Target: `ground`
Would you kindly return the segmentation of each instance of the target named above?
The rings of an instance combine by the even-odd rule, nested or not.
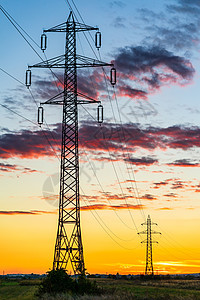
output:
[[[145,280],[133,280],[111,279],[106,279],[96,278],[98,285],[104,288],[106,294],[102,296],[83,296],[79,298],[75,298],[77,300],[129,300],[133,299],[138,300],[152,300],[157,299],[162,300],[168,300],[172,299],[181,300],[200,300],[200,279],[190,279],[185,280],[181,279]],[[0,299],[3,300],[38,300],[34,295],[38,287],[39,281],[37,280],[0,280]],[[51,297],[47,295],[42,299],[47,300],[52,300],[56,299],[63,300],[70,300],[75,299],[68,295],[61,295],[57,297]]]

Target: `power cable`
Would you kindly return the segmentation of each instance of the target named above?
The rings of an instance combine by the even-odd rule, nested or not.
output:
[[[17,115],[27,121],[31,123],[36,126],[38,126],[38,124],[25,117],[11,109],[5,105],[4,105],[0,103],[1,106],[13,113]]]
[[[123,194],[124,194],[121,184],[119,180],[119,178],[117,174],[116,169],[114,165],[112,158],[111,161],[115,174],[116,177],[121,191],[122,193]],[[104,76],[105,80],[105,81],[110,102],[111,107],[114,118],[115,120],[114,112],[112,104],[110,97],[106,79]],[[72,1],[83,23],[85,24],[85,23],[83,19],[74,2]],[[135,226],[137,231],[138,231],[137,227],[130,211],[130,209],[128,209],[129,211],[129,213],[133,222],[134,226]],[[97,57],[97,56],[86,35],[85,36],[92,50],[95,55],[96,59]],[[66,0],[71,10],[73,11],[73,10],[68,0]],[[126,198],[124,197],[127,207],[128,207],[128,203],[126,202]],[[111,157],[110,152],[109,150],[109,155],[111,159]],[[122,173],[120,166],[119,168],[121,173]],[[105,73],[104,68],[102,68],[104,73]],[[73,12],[76,18],[77,20],[77,18],[74,12]],[[104,134],[103,132],[102,130],[102,134]],[[115,121],[116,123],[116,120]],[[105,140],[105,137],[104,138]]]
[[[35,53],[39,56],[41,60],[43,60],[36,50],[33,47],[26,38],[20,31],[14,23],[14,22],[19,26],[21,30],[23,30],[24,34],[25,32],[29,38],[39,47],[37,43],[35,43],[35,41],[29,36],[31,35],[28,35],[18,23],[5,11],[2,6],[0,7],[2,11],[4,14],[16,29],[29,45]],[[32,92],[30,91],[32,97],[36,105],[37,105],[37,103],[34,98]],[[60,81],[57,76],[55,75],[51,69],[50,69],[52,73],[52,75],[53,73],[55,77],[56,76],[56,78]],[[116,169],[115,172],[116,174]],[[90,45],[91,47],[91,44]]]
[[[85,24],[85,23],[76,5],[73,0],[71,0],[79,16],[84,24]],[[85,35],[87,42],[88,40],[88,43],[94,54],[96,58],[98,58],[96,54],[93,49],[92,45],[91,44]],[[134,180],[136,188],[137,194],[138,192],[138,198],[140,199],[137,186],[136,184],[135,175],[134,173]],[[73,11],[73,10],[68,0],[66,0],[71,10]],[[106,77],[104,68],[102,67],[103,72],[105,77]],[[143,210],[142,208],[142,213],[145,220],[145,215]],[[94,41],[92,37],[90,31],[89,34],[92,40]],[[100,59],[101,61],[100,51],[98,51]],[[113,112],[112,103],[111,105],[112,110]],[[132,185],[133,191],[134,189]],[[73,13],[75,14],[74,11]],[[110,95],[109,98],[110,100]],[[76,18],[77,20],[77,17]],[[108,91],[108,88],[107,89]],[[118,110],[119,112],[119,109]],[[132,181],[131,182],[132,184]],[[136,197],[137,199],[137,196]]]
[[[125,240],[118,237],[106,224],[95,210],[90,210],[90,211],[96,220],[103,229],[109,236],[112,240],[122,248],[126,249],[127,250],[132,250],[138,248],[140,245],[134,248],[129,248],[125,247],[119,243],[119,242],[115,240],[109,232],[110,231],[114,236],[123,241],[131,241],[129,240]],[[80,186],[81,192],[85,197],[85,194],[82,188]],[[87,206],[88,206],[85,200],[83,200],[86,205]],[[106,229],[104,227],[105,225]],[[97,217],[95,216],[97,215]],[[100,218],[100,222],[99,220]],[[96,212],[96,215],[95,214]]]
[[[0,5],[0,9],[6,17],[8,19],[18,32],[28,44],[31,48],[42,61],[42,57],[39,54],[34,48],[31,44],[26,38],[25,36],[18,28],[15,24],[14,22],[15,22],[13,18],[9,15],[7,11]]]
[[[43,135],[49,144],[53,151],[55,155],[58,159],[60,161],[59,157],[58,157],[54,148],[52,144],[42,128],[36,123],[18,113],[13,110],[2,104],[0,104],[3,107],[15,114],[21,117],[25,120],[32,123],[32,124],[37,125],[40,129]],[[25,84],[19,80],[14,76],[10,74],[6,71],[4,69],[0,68],[1,71],[14,80],[24,86],[25,86]],[[38,105],[29,87],[29,91],[31,96],[37,107],[38,107]],[[53,134],[52,133],[47,123],[46,124],[51,135]],[[54,139],[54,138],[52,135],[53,141]]]

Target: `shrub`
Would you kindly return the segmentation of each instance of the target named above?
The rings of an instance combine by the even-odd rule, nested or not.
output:
[[[86,294],[94,294],[99,295],[102,293],[102,289],[100,289],[97,285],[95,281],[91,281],[85,278],[85,276],[79,276],[77,280],[72,279],[66,272],[64,269],[59,269],[57,270],[52,270],[48,272],[47,273],[47,277],[43,279],[36,294],[39,297],[45,294],[55,295],[57,294],[66,293],[83,295]]]
[[[74,288],[74,283],[70,276],[68,275],[64,269],[61,269],[57,270],[52,270],[48,272],[47,273],[47,277],[43,279],[41,284],[36,295],[39,296],[46,293],[52,294],[61,293],[68,291],[72,291],[73,293],[75,286]]]

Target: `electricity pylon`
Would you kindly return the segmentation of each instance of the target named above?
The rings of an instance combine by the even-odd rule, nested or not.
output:
[[[66,270],[70,263],[74,274],[85,274],[85,268],[81,233],[80,218],[79,185],[79,166],[78,143],[78,113],[77,104],[99,103],[100,102],[78,92],[77,89],[77,68],[105,66],[113,66],[113,64],[108,64],[97,60],[76,54],[76,33],[91,30],[98,30],[98,28],[85,25],[75,21],[74,17],[71,11],[66,22],[44,31],[43,38],[45,35],[45,46],[46,44],[46,32],[62,32],[66,33],[65,54],[28,67],[43,68],[64,68],[64,91],[60,93],[42,104],[63,105],[62,136],[61,160],[60,179],[59,214],[57,235],[54,254],[53,269],[58,269],[62,268]],[[78,99],[77,96],[88,100]]]
[[[146,234],[148,238],[140,243],[146,243],[146,262],[145,275],[152,275],[154,274],[153,267],[152,250],[152,243],[158,243],[157,241],[153,241],[152,238],[152,234],[162,234],[159,232],[153,231],[151,227],[153,225],[157,225],[157,223],[152,223],[151,220],[150,215],[148,215],[147,222],[140,224],[147,226],[147,229],[144,231],[137,233],[140,234]]]

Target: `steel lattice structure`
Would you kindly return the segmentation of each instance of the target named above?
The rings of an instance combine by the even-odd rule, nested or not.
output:
[[[79,166],[78,143],[78,104],[95,103],[99,102],[89,97],[77,92],[77,68],[103,66],[113,66],[109,64],[76,54],[76,36],[77,32],[92,30],[98,30],[98,28],[75,22],[74,17],[71,11],[66,22],[44,31],[45,32],[66,32],[66,38],[65,54],[29,67],[44,68],[64,68],[64,91],[42,104],[57,104],[63,106],[62,137],[61,159],[60,180],[59,215],[57,235],[54,256],[53,269],[58,269],[62,268],[66,270],[68,265],[71,264],[74,274],[85,274],[85,267],[81,234],[80,215],[79,186]],[[78,99],[79,96],[88,100],[82,100]]]
[[[147,226],[147,229],[144,231],[137,233],[140,234],[146,234],[147,237],[148,238],[140,243],[146,243],[146,260],[145,275],[154,275],[153,265],[152,252],[152,243],[158,243],[157,241],[153,241],[152,238],[152,234],[161,234],[160,232],[154,231],[152,229],[152,225],[157,225],[157,223],[152,223],[150,216],[148,214],[147,222],[140,224]]]

